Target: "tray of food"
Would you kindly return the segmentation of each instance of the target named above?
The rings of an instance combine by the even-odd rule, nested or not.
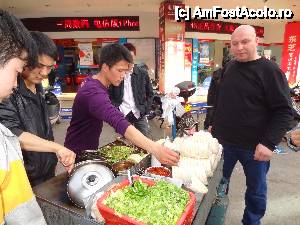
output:
[[[96,150],[85,150],[81,156],[79,161],[94,160],[100,160],[106,164],[116,175],[124,175],[126,170],[133,169],[132,173],[136,173],[139,170],[144,170],[148,165],[150,159],[145,159],[148,155],[146,151],[138,147],[137,147],[125,140],[120,139],[101,147]]]
[[[167,225],[186,225],[191,224],[193,212],[196,200],[194,194],[167,182],[161,180],[157,181],[141,178],[135,175],[133,184],[129,184],[129,180],[125,180],[104,193],[101,198],[98,199],[97,206],[107,225],[117,224],[128,225],[146,225],[144,224],[152,225],[156,224]]]

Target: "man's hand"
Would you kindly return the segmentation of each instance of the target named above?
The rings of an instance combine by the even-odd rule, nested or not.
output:
[[[155,143],[155,148],[154,146],[153,152],[154,156],[160,161],[160,163],[169,165],[170,166],[176,166],[178,163],[180,156],[179,158],[179,154],[166,147],[159,144]]]
[[[74,166],[76,155],[74,152],[64,147],[62,148],[60,148],[56,153],[58,159],[63,165],[68,172],[69,173],[71,172],[74,167]]]
[[[292,144],[297,145],[295,146],[300,147],[300,130],[295,130],[291,132],[291,136]]]
[[[261,144],[258,144],[256,147],[256,148],[254,156],[254,160],[261,161],[269,161],[271,158],[273,154],[273,151]]]

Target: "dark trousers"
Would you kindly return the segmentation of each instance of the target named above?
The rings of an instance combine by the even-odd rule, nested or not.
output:
[[[261,225],[260,220],[264,215],[266,210],[267,194],[267,189],[266,176],[268,172],[270,164],[270,161],[258,161],[254,160],[254,149],[244,149],[236,147],[224,145],[224,154],[223,177],[229,181],[233,170],[238,160],[242,164],[245,176],[246,176],[246,185],[247,187],[245,195],[245,208],[243,217],[242,221],[243,225]]]
[[[146,116],[143,116],[137,119],[132,112],[131,110],[126,116],[126,119],[137,129],[145,136],[149,138],[151,138],[151,134],[150,127],[148,123],[148,120]]]

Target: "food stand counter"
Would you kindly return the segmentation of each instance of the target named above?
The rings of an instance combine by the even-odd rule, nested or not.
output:
[[[53,178],[33,188],[36,195],[37,200],[43,212],[48,225],[94,225],[105,224],[103,223],[99,223],[92,219],[87,216],[85,209],[77,208],[69,199],[67,193],[67,189],[68,175],[64,173]],[[223,161],[221,160],[218,165],[214,172],[213,176],[209,181],[208,187],[208,191],[205,195],[197,193],[195,193],[196,199],[196,203],[194,211],[193,220],[193,225],[198,225],[205,224],[206,220],[208,216],[212,205],[215,199],[216,195],[216,191],[221,179],[222,173],[222,169]],[[104,186],[101,190],[107,190],[107,188],[111,187],[112,183],[118,183],[127,178],[119,176],[110,183]],[[150,166],[150,157],[147,158],[147,159]]]

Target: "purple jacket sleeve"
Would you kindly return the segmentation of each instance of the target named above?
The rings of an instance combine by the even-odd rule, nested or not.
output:
[[[98,93],[92,96],[90,96],[89,103],[89,111],[91,115],[98,119],[106,122],[112,126],[115,130],[118,133],[124,136],[126,130],[130,124],[129,123],[125,118],[121,112],[114,106],[112,104],[107,94],[108,93],[102,92],[104,93]]]

